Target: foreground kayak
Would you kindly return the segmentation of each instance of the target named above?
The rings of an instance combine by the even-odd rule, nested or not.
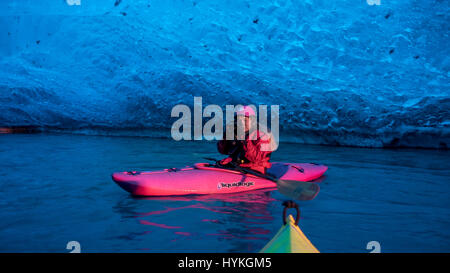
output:
[[[282,226],[278,232],[273,238],[260,252],[263,253],[320,253],[315,247],[304,234],[295,222],[294,218],[290,215],[289,215],[285,225]]]
[[[244,174],[235,170],[214,167],[207,163],[198,163],[193,166],[188,166],[184,168],[174,168],[157,171],[139,172],[118,172],[112,174],[112,179],[122,188],[133,195],[142,196],[167,196],[178,195],[201,194],[233,193],[259,189],[276,187],[277,185],[273,181],[250,174]],[[278,179],[288,180],[307,181],[315,180],[323,175],[327,171],[327,166],[311,163],[289,163],[275,162],[270,169],[267,170],[267,173]]]

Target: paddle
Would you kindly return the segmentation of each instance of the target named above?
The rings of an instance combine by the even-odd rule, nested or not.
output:
[[[319,185],[314,183],[294,180],[281,180],[271,176],[260,173],[251,169],[243,168],[232,162],[231,163],[235,170],[239,171],[245,174],[251,174],[255,176],[270,180],[276,183],[278,189],[280,193],[293,199],[302,201],[306,201],[314,199],[317,195],[320,189]],[[204,157],[204,159],[216,162],[218,161],[216,159]],[[219,167],[216,163],[216,167],[223,168],[225,167]],[[230,168],[224,168],[228,169],[234,170]]]

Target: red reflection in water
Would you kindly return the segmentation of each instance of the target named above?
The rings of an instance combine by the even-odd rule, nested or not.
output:
[[[140,198],[138,199],[173,201],[197,201],[204,202],[191,205],[178,207],[170,207],[163,210],[147,212],[145,213],[137,213],[136,217],[140,217],[163,214],[177,210],[188,209],[202,209],[217,213],[228,214],[233,214],[233,212],[241,212],[241,210],[239,209],[227,206],[207,206],[202,203],[209,202],[214,202],[221,201],[227,203],[234,203],[257,204],[267,205],[269,203],[277,200],[270,196],[270,192],[275,189],[262,189],[257,191],[228,194],[200,195],[173,197],[148,197]],[[249,218],[260,219],[270,219],[270,216],[248,216]],[[253,213],[258,213],[258,211],[253,211]]]
[[[34,133],[38,132],[38,131],[37,127],[33,126],[14,126],[10,127],[0,127],[0,134],[6,134],[23,133]]]
[[[139,222],[144,225],[156,226],[157,227],[168,229],[178,229],[183,227],[177,226],[167,226],[169,225],[155,223],[144,220],[140,220]]]
[[[250,229],[247,231],[251,234],[261,235],[270,234],[270,230],[268,230],[260,228],[253,228],[255,229]]]
[[[259,216],[248,214],[247,213],[246,218],[257,219],[259,219],[270,220],[274,218],[270,215]]]
[[[3,134],[9,134],[13,133],[13,130],[10,128],[0,128],[0,133]]]
[[[238,210],[233,208],[225,207],[208,207],[200,203],[196,204],[182,207],[170,208],[164,209],[166,210],[155,211],[144,213],[139,213],[137,217],[142,217],[146,216],[164,214],[173,211],[184,209],[189,209],[193,208],[198,209],[204,209],[213,212],[221,213],[226,214],[230,214],[233,212],[227,211],[223,211],[225,210],[240,211]]]
[[[187,236],[191,236],[191,233],[187,232],[175,232],[175,234]]]
[[[216,219],[203,219],[202,222],[208,222],[219,223],[220,221]]]
[[[155,197],[141,198],[147,200],[170,201],[178,201],[185,206],[173,207],[167,207],[159,210],[135,214],[136,218],[163,214],[188,209],[198,209],[218,213],[225,215],[225,221],[218,219],[203,219],[200,221],[204,223],[208,222],[225,225],[229,225],[228,219],[235,223],[244,223],[244,227],[239,228],[234,225],[228,230],[221,226],[222,230],[218,230],[214,233],[201,232],[202,235],[213,236],[220,240],[245,240],[249,241],[256,240],[267,240],[266,235],[270,234],[269,230],[260,228],[268,223],[266,222],[274,219],[267,209],[267,205],[272,202],[277,200],[271,197],[270,192],[275,189],[265,189],[256,191],[232,194],[197,196],[167,197]],[[170,239],[174,242],[183,239],[189,239],[193,237],[192,232],[180,231],[173,232],[180,237]],[[141,224],[149,225],[167,229],[180,229],[180,226],[171,226],[140,220]],[[189,205],[181,202],[192,202]],[[183,213],[187,216],[189,214]],[[253,227],[247,225],[253,225]]]
[[[149,200],[174,201],[190,201],[213,202],[222,201],[228,203],[236,203],[241,202],[255,204],[259,203],[263,205],[276,200],[269,195],[270,192],[276,190],[276,188],[269,188],[267,189],[263,189],[245,192],[234,193],[220,194],[197,195],[183,196],[174,196],[152,197],[136,197],[134,198]]]

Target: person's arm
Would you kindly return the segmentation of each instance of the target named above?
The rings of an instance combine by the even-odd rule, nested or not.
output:
[[[271,138],[269,134],[264,134],[264,133],[260,135],[258,131],[258,136],[256,140],[252,140],[248,141],[244,147],[245,155],[246,158],[251,162],[259,162],[268,161],[270,157],[269,155],[270,155],[272,151],[264,151],[261,149],[261,145],[265,144],[266,145],[270,144],[271,140]]]

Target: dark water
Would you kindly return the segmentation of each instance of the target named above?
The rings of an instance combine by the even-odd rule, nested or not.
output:
[[[68,252],[65,245],[70,241],[79,241],[82,252],[258,252],[280,227],[283,197],[277,191],[267,190],[231,195],[217,195],[174,198],[134,198],[113,183],[109,174],[122,170],[144,170],[183,166],[202,161],[203,156],[218,157],[214,142],[184,142],[134,137],[110,137],[35,134],[31,135],[0,135],[0,252]],[[273,161],[318,162],[329,166],[326,179],[321,182],[321,191],[315,200],[301,203],[301,228],[321,252],[368,252],[365,247],[369,241],[379,241],[382,252],[450,252],[450,155],[448,151],[426,150],[389,150],[312,146],[283,143],[273,157]]]

